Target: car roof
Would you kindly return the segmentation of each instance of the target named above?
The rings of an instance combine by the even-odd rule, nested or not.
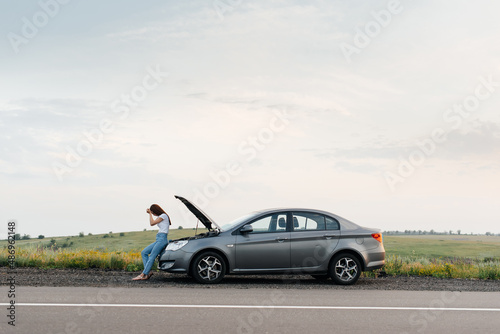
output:
[[[329,215],[334,217],[338,217],[338,216],[330,212],[329,212],[322,210],[308,208],[292,207],[288,208],[286,207],[283,207],[279,208],[272,208],[260,210],[253,211],[253,213],[268,213],[284,211],[289,211],[306,212],[321,213],[319,214]]]
[[[254,216],[258,216],[267,214],[275,212],[286,212],[290,211],[295,212],[305,212],[322,214],[328,216],[332,217],[339,221],[343,227],[348,229],[352,229],[363,228],[359,225],[340,216],[330,212],[322,210],[308,208],[292,207],[289,208],[283,207],[281,208],[273,208],[269,209],[259,210],[249,213],[250,214],[254,214]]]

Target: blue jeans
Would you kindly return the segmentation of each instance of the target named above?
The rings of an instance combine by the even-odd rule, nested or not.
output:
[[[151,270],[156,258],[161,251],[165,248],[168,243],[167,234],[165,233],[157,233],[156,237],[156,241],[151,244],[145,248],[141,253],[142,258],[144,266],[143,274],[147,275]]]

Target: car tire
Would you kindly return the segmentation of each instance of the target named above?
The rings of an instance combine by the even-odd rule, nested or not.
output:
[[[225,274],[226,267],[225,261],[222,256],[217,253],[213,252],[203,252],[197,256],[194,260],[191,265],[191,271],[190,273],[195,280],[203,284],[215,284],[220,282],[223,278]]]
[[[351,285],[356,283],[359,278],[361,274],[362,269],[359,261],[357,257],[351,254],[347,253],[342,253],[335,256],[332,261],[329,268],[329,274],[332,279],[336,284],[341,285]]]

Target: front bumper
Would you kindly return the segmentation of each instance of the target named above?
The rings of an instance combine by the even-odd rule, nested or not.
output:
[[[159,259],[158,264],[158,269],[166,272],[187,273],[189,272],[189,266],[192,254],[179,249],[175,251],[164,251]]]

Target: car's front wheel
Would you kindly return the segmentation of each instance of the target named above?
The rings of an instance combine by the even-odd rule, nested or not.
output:
[[[358,259],[354,256],[350,254],[346,253],[342,253],[335,256],[330,265],[329,274],[332,279],[336,284],[343,285],[350,285],[355,283],[359,278],[361,274],[361,267]]]
[[[225,274],[226,266],[224,259],[218,254],[214,252],[203,252],[196,257],[192,263],[191,268],[191,274],[199,283],[208,284],[212,284],[219,283],[223,278]]]

